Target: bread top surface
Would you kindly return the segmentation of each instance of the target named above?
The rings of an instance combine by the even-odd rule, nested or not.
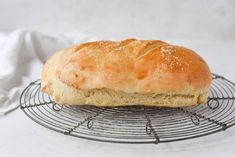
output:
[[[171,45],[165,42],[158,40],[144,40],[128,39],[119,42],[113,41],[99,41],[86,43],[62,50],[51,57],[46,63],[41,74],[42,86],[42,91],[46,92],[51,84],[53,84],[53,79],[57,79],[68,86],[77,89],[99,89],[103,88],[130,93],[182,93],[186,94],[195,91],[208,91],[211,81],[211,73],[205,61],[192,50],[179,46]]]

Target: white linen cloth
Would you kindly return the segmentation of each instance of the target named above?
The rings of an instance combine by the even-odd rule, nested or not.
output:
[[[29,31],[23,30],[17,30],[10,33],[0,33],[0,116],[5,114],[13,110],[19,106],[19,97],[24,87],[32,81],[40,77],[40,73],[43,63],[50,56],[58,50],[76,44],[89,41],[96,40],[96,37],[89,36],[78,32],[74,32],[52,36],[44,35],[38,32]]]

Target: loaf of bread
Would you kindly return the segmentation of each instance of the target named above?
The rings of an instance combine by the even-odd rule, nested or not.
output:
[[[41,91],[48,94],[59,104],[77,105],[114,106],[142,105],[149,106],[180,107],[199,104],[204,102],[207,98],[211,81],[211,73],[205,61],[192,50],[179,46],[171,45],[165,42],[157,40],[144,40],[128,39],[121,41],[99,41],[86,43],[62,50],[48,59],[43,68],[41,75]]]

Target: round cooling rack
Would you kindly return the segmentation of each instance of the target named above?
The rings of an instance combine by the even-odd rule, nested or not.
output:
[[[106,107],[84,106],[74,106],[64,105],[62,106],[54,102],[51,97],[46,94],[40,92],[40,80],[38,80],[29,84],[22,93],[20,100],[21,109],[25,112],[24,113],[34,121],[43,126],[52,130],[68,135],[92,140],[119,143],[157,143],[177,141],[199,137],[225,130],[235,124],[235,84],[221,76],[213,74],[213,81],[208,98],[206,103],[192,107],[175,108],[149,107],[140,106],[118,107]]]

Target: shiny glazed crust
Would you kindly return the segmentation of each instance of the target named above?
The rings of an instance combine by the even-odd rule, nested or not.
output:
[[[211,82],[211,73],[206,63],[201,57],[191,50],[180,46],[174,46],[158,40],[144,40],[128,39],[120,42],[108,41],[100,41],[87,43],[62,50],[51,57],[46,63],[43,68],[41,76],[41,91],[47,93],[52,96],[55,101],[60,104],[81,105],[112,106],[141,105],[152,106],[160,106],[175,107],[193,105],[204,102],[206,100]]]

